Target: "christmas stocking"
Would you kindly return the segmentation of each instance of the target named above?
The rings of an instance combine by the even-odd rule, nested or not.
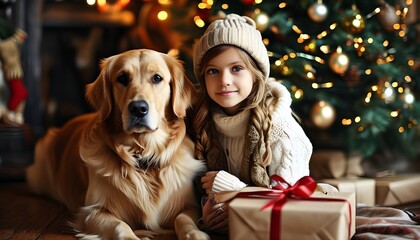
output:
[[[25,86],[22,81],[23,73],[20,60],[20,52],[19,45],[24,39],[26,35],[23,31],[17,30],[15,34],[11,37],[4,40],[0,41],[0,58],[2,65],[3,72],[4,76],[7,81],[10,91],[10,96],[8,104],[8,108],[12,111],[14,111],[18,108],[19,104],[26,100],[28,94]],[[19,109],[20,112],[24,109]]]

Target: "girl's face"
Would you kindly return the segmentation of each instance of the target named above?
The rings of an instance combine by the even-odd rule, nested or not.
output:
[[[252,89],[254,81],[251,71],[246,67],[244,62],[240,56],[237,49],[233,47],[231,47],[209,61],[205,67],[204,76],[206,88],[211,99],[221,106],[227,114],[232,115],[236,114],[239,110],[242,102],[248,97]]]

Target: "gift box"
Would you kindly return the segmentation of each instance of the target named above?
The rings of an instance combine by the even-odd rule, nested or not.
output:
[[[364,173],[361,163],[362,161],[362,156],[355,154],[346,154],[342,151],[334,150],[318,150],[314,151],[309,162],[310,174],[313,178],[318,180],[325,178],[337,178],[353,176],[362,176]]]
[[[309,164],[310,172],[311,176],[315,179],[330,178],[338,178],[344,176],[346,168],[346,158],[344,152],[340,151],[318,150],[319,151],[314,151],[311,157]]]
[[[279,231],[281,240],[312,240],[316,239],[331,240],[348,240],[355,234],[355,194],[342,192],[323,194],[325,193],[315,192],[311,196],[312,199],[288,199],[281,208],[281,213],[278,228],[271,228],[272,218],[272,213],[273,209],[271,207],[261,210],[262,207],[272,200],[268,199],[260,198],[235,198],[229,204],[229,239],[234,240],[270,239],[270,231]]]
[[[411,174],[409,175],[399,175],[379,177],[375,178],[376,184],[376,204],[383,206],[394,206],[407,203],[415,202],[420,200],[420,174]]]
[[[341,192],[355,192],[356,199],[356,203],[368,206],[375,206],[375,179],[366,178],[358,177],[342,177],[344,178],[332,179],[323,179],[318,182],[327,183],[337,188]]]

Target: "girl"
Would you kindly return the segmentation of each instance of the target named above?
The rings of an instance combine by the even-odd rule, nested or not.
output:
[[[196,158],[207,161],[208,171],[201,179],[202,188],[210,195],[215,192],[230,190],[239,190],[247,185],[270,187],[270,175],[276,174],[281,176],[292,185],[303,176],[309,175],[309,162],[312,151],[312,144],[294,117],[290,107],[291,99],[290,94],[285,87],[278,82],[269,79],[269,71],[270,65],[267,50],[253,20],[247,17],[229,13],[225,18],[214,21],[208,28],[195,47],[193,60],[195,76],[199,80],[201,97],[196,106],[193,123],[196,139],[195,146]],[[203,198],[203,215],[202,219],[205,229],[217,231],[227,230],[227,205],[223,204],[215,205],[211,198]]]

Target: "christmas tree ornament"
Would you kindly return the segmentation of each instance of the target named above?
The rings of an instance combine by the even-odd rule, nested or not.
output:
[[[328,9],[326,5],[321,2],[323,1],[319,0],[318,2],[311,4],[307,10],[308,15],[311,19],[312,20],[316,22],[321,22],[325,20],[327,18],[328,14]]]
[[[329,103],[325,101],[322,100],[317,102],[313,105],[311,109],[310,116],[312,123],[317,127],[321,129],[325,129],[330,127],[335,122],[336,118],[336,111],[334,107]]]
[[[341,47],[338,47],[336,51],[331,54],[329,60],[329,65],[332,71],[333,71],[336,73],[341,75],[344,74],[347,69],[348,69],[350,60],[347,54],[343,53]]]
[[[379,21],[384,29],[388,31],[392,31],[394,30],[393,26],[399,22],[399,17],[396,13],[396,12],[395,8],[390,5],[386,3],[379,13],[378,16]]]
[[[351,10],[347,11],[346,12],[343,16],[341,20],[341,25],[343,29],[351,33],[355,34],[359,33],[364,30],[365,24],[364,20],[363,18],[360,13],[360,12],[355,5],[353,5]]]

